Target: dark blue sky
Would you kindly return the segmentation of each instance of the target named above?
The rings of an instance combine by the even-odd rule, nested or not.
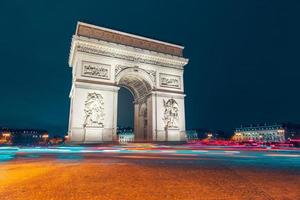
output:
[[[68,95],[71,83],[71,69],[67,64],[71,38],[74,32],[77,21],[81,21],[178,44],[185,45],[184,55],[191,60],[185,70],[186,112],[186,122],[188,128],[198,127],[229,130],[243,123],[272,122],[280,122],[285,121],[300,122],[300,25],[300,1],[264,0],[208,1],[176,1],[141,1],[98,1],[28,1],[0,0],[0,67],[1,71],[0,84],[0,126],[27,128],[45,128],[54,133],[63,133],[67,131],[69,104]],[[120,106],[125,113],[129,103],[128,95],[122,94]],[[128,118],[123,114],[119,121],[125,125],[133,120],[124,121]]]

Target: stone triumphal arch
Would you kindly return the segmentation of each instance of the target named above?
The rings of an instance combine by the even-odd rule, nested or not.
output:
[[[70,94],[71,104],[70,108],[69,129],[69,138],[71,142],[78,143],[90,143],[109,142],[117,139],[117,119],[118,91],[120,87],[125,87],[131,92],[134,98],[134,132],[136,141],[185,141],[185,118],[183,77],[184,67],[189,61],[183,57],[183,47],[176,45],[151,39],[79,22],[77,25],[76,32],[72,39],[70,54],[69,59],[69,64],[72,69],[72,86]]]

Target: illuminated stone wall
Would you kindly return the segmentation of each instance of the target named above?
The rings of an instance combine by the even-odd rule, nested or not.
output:
[[[235,131],[234,136],[231,138],[235,141],[240,142],[247,142],[251,141],[258,142],[284,142],[285,140],[285,130],[279,127],[278,128],[274,127],[265,127],[267,128],[259,127],[250,127],[248,128],[240,129]]]
[[[142,49],[114,42],[102,40],[98,38],[89,38],[80,34],[78,36],[78,29],[72,40],[69,60],[69,64],[72,69],[72,86],[70,94],[71,102],[69,124],[69,141],[76,143],[89,143],[108,142],[117,140],[117,136],[116,132],[117,122],[118,91],[120,87],[125,87],[131,92],[134,98],[134,125],[135,141],[185,141],[185,126],[184,91],[183,78],[184,66],[188,63],[188,59],[159,51],[153,51],[154,47],[176,51],[183,50],[183,47],[138,36],[130,35],[130,37],[135,37],[143,41],[153,48]],[[94,30],[102,30],[109,31],[120,36],[128,36],[128,34],[83,23],[79,23],[77,27],[84,26]]]

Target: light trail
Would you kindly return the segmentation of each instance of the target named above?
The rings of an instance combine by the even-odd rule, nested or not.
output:
[[[150,159],[168,160],[172,159],[174,160],[203,159],[226,160],[235,164],[239,163],[248,164],[246,163],[259,164],[262,162],[279,164],[277,163],[284,163],[287,165],[292,164],[300,167],[300,150],[285,150],[281,151],[277,149],[275,150],[246,150],[231,148],[214,147],[196,148],[189,145],[175,145],[175,146],[147,144],[132,144],[130,145],[98,146],[93,147],[75,146],[45,147],[0,147],[0,162],[8,162],[19,158],[26,159],[40,159],[45,156],[50,155],[59,160],[70,160],[79,161],[87,159],[91,156],[95,157],[100,156],[115,158],[121,158]]]

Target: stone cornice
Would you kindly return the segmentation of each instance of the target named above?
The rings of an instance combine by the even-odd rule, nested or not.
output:
[[[137,47],[135,48],[145,49],[153,51],[183,57],[183,51],[184,47],[177,45],[148,38],[140,36],[119,31],[106,28],[85,23],[81,22],[78,22],[75,35],[87,37],[114,43],[118,44],[122,44],[128,46]]]
[[[158,91],[156,92],[170,93],[180,94],[184,94],[185,93],[181,91],[169,90],[165,89],[161,89],[155,88],[157,89],[153,89],[153,92]]]
[[[73,36],[69,59],[69,65],[72,66],[75,52],[80,52],[93,54],[122,59],[139,63],[143,63],[155,65],[180,69],[184,69],[182,67],[188,63],[188,59],[181,57],[165,54],[147,50],[141,49],[123,45],[99,40],[91,39],[83,37]]]
[[[182,93],[170,91],[166,92],[168,91],[160,91],[156,90],[158,91],[152,91],[151,94],[156,95],[160,97],[167,97],[172,98],[183,99],[187,96],[183,93]]]

